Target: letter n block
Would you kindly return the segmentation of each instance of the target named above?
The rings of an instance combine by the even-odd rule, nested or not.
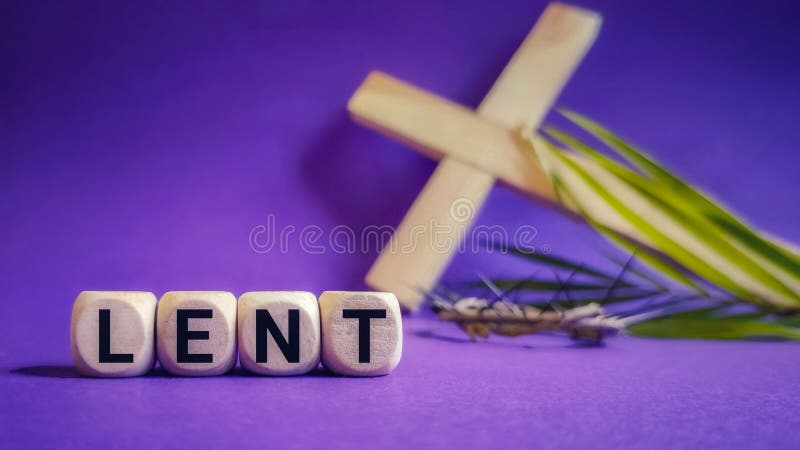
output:
[[[236,363],[237,349],[236,326],[237,306],[236,299],[230,292],[208,291],[177,291],[164,293],[158,304],[157,319],[157,339],[158,359],[162,368],[171,374],[187,376],[204,376],[219,375],[229,371]]]
[[[307,373],[317,368],[320,361],[320,327],[319,308],[316,296],[309,292],[249,292],[240,296],[238,303],[238,327],[239,357],[242,367],[254,373],[269,375],[295,375]]]
[[[151,292],[84,291],[79,294],[73,306],[71,325],[71,352],[76,369],[83,375],[101,377],[122,377],[143,375],[153,368],[155,361],[154,338],[154,329],[156,309],[156,298]]]
[[[337,374],[353,376],[372,376],[385,375],[393,371],[399,362],[402,351],[402,321],[398,301],[394,294],[386,292],[358,292],[326,291],[319,298],[322,339],[322,362],[327,369]]]

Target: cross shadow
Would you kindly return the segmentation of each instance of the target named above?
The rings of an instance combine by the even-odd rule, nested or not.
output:
[[[456,337],[439,334],[431,330],[419,330],[414,332],[414,335],[420,337],[428,339],[433,339],[446,342],[461,344],[465,344],[474,342],[467,337],[460,338]]]
[[[354,235],[356,250],[354,254],[342,255],[341,264],[334,268],[342,284],[356,289],[365,287],[363,278],[385,242],[362,241],[364,230],[370,226],[396,226],[401,220],[405,211],[411,204],[433,168],[432,162],[397,143],[355,124],[343,109],[329,120],[303,152],[300,169],[305,182],[329,217],[322,242],[327,242],[334,227],[346,227]]]
[[[394,225],[398,223],[433,169],[434,164],[401,144],[354,123],[345,109],[333,116],[307,148],[303,151],[302,172],[314,194],[322,200],[322,204],[338,223],[359,229],[371,224],[380,225]]]

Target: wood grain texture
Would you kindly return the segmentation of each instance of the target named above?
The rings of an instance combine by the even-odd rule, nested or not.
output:
[[[516,130],[505,128],[484,119],[474,111],[378,71],[371,73],[358,89],[352,98],[349,109],[355,121],[400,141],[417,151],[433,159],[440,160],[455,159],[477,171],[490,175],[506,186],[525,194],[548,201],[556,201],[552,186],[540,165],[529,153]]]
[[[537,127],[551,107],[556,98],[595,40],[601,25],[601,17],[594,12],[559,3],[551,3],[545,10],[537,23],[516,52],[478,108],[478,112],[482,117],[507,128],[525,127],[529,129]]]
[[[230,292],[214,291],[175,291],[165,293],[158,302],[156,329],[156,337],[159,363],[163,369],[175,375],[190,376],[208,376],[224,374],[235,366],[237,358],[237,347],[236,326],[237,306],[236,299]],[[179,310],[211,310],[212,318],[189,318],[188,323],[188,331],[208,331],[208,339],[193,339],[188,341],[188,354],[212,354],[212,362],[178,362],[177,341],[177,329],[178,323],[177,312]]]
[[[319,300],[322,341],[322,361],[325,368],[337,374],[351,376],[378,376],[388,374],[394,370],[399,363],[402,353],[403,338],[402,319],[399,304],[395,295],[387,292],[364,292],[326,291],[321,294]],[[383,311],[385,317],[369,319],[369,362],[360,361],[361,341],[360,319],[345,318],[345,310],[370,310]]]
[[[98,377],[124,377],[144,375],[152,369],[155,363],[154,334],[156,307],[156,297],[149,292],[115,291],[84,291],[79,294],[73,306],[70,335],[73,361],[77,371],[82,375]],[[100,362],[99,325],[99,311],[101,310],[108,310],[110,352],[116,354],[132,355],[133,362]]]
[[[565,83],[595,39],[601,23],[599,16],[590,12],[554,2],[548,7],[515,54],[479,107],[471,129],[450,124],[453,117],[434,117],[439,106],[422,92],[414,92],[382,75],[373,73],[364,84],[380,87],[369,92],[358,90],[349,104],[349,109],[357,121],[378,130],[390,130],[393,137],[409,143],[421,151],[444,154],[458,148],[473,165],[452,161],[446,156],[413,204],[394,236],[368,273],[366,281],[373,288],[396,292],[401,303],[407,309],[415,310],[424,297],[423,292],[431,289],[457,250],[460,229],[456,228],[443,237],[457,243],[445,251],[390,252],[400,244],[413,238],[399,234],[443,218],[452,205],[468,199],[477,214],[493,185],[493,174],[502,168],[486,172],[474,167],[504,165],[519,161],[520,155],[509,161],[502,161],[496,157],[495,145],[507,145],[515,139],[508,131],[521,127],[532,128],[537,126]],[[529,174],[517,174],[517,184],[537,183],[529,188],[548,199],[546,178],[529,168]],[[454,115],[469,117],[469,112],[447,101],[442,107]],[[491,137],[500,137],[502,142],[494,142]],[[399,112],[399,117],[392,117],[392,112]],[[517,167],[526,167],[531,165],[527,162]]]
[[[250,372],[266,375],[297,375],[306,373],[316,369],[320,362],[321,343],[319,309],[317,297],[309,292],[262,291],[245,293],[238,298],[237,333],[240,365]],[[299,362],[289,362],[280,349],[274,336],[268,335],[266,339],[266,348],[267,362],[257,362],[256,310],[267,310],[287,342],[291,339],[289,332],[289,313],[292,309],[297,310],[299,319]]]

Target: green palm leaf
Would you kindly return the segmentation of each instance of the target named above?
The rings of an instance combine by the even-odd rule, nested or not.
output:
[[[797,255],[791,250],[781,247],[753,231],[736,218],[690,186],[604,128],[573,112],[563,112],[568,118],[606,144],[647,176],[620,164],[563,131],[550,127],[542,129],[547,136],[585,155],[587,159],[581,161],[557,148],[545,139],[531,139],[535,155],[541,163],[564,204],[577,209],[591,225],[611,240],[629,250],[640,238],[649,247],[704,279],[744,300],[795,309],[800,303]],[[661,273],[684,284],[697,287],[691,278],[653,254],[645,252],[642,260]],[[586,202],[592,202],[593,210],[619,218],[626,232],[607,225],[604,220],[586,212]],[[641,213],[641,209],[667,217],[669,223],[656,226]],[[580,197],[573,190],[576,181],[590,192]]]
[[[627,327],[628,333],[638,336],[664,338],[710,339],[723,340],[800,340],[800,329],[776,322],[769,322],[762,320],[760,314],[746,314],[727,316],[717,316],[711,308],[683,313],[673,314],[632,324]]]
[[[664,260],[664,258],[645,249],[635,243],[627,236],[598,222],[588,213],[582,207],[565,185],[561,178],[555,171],[550,161],[558,150],[552,144],[546,140],[537,139],[534,144],[534,139],[530,139],[537,157],[542,160],[542,165],[549,176],[562,203],[567,200],[595,230],[612,242],[632,254],[638,252],[639,259],[649,265],[663,276],[693,289],[702,295],[707,294],[704,290],[681,270]],[[609,161],[606,157],[602,161]]]
[[[657,248],[663,251],[699,275],[738,295],[750,297],[749,293],[740,287],[727,276],[712,267],[702,259],[668,237],[655,226],[637,214],[620,199],[605,188],[599,182],[580,166],[561,152],[557,150],[551,153],[562,162],[567,168],[575,173],[597,196],[599,200],[603,202],[618,214],[635,229],[641,233]],[[577,196],[571,195],[572,199]]]
[[[559,110],[565,117],[606,144],[611,149],[635,166],[665,186],[674,193],[674,200],[692,210],[698,211],[752,251],[778,266],[797,279],[800,279],[800,254],[788,248],[783,247],[756,233],[740,219],[680,178],[674,175],[628,143],[600,125],[584,116],[569,110]]]

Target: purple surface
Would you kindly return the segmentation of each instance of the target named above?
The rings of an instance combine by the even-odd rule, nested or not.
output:
[[[113,445],[135,448],[157,444],[172,447],[285,447],[352,448],[356,447],[549,448],[690,448],[797,448],[800,419],[794,412],[798,368],[797,348],[794,344],[738,343],[717,342],[698,344],[664,340],[618,339],[603,348],[574,347],[565,338],[537,336],[473,344],[451,325],[417,318],[406,322],[404,358],[394,373],[386,377],[361,379],[331,377],[324,374],[290,378],[262,378],[241,373],[215,378],[174,378],[158,373],[150,377],[119,380],[59,378],[75,376],[66,368],[35,366],[45,359],[32,354],[17,360],[28,368],[12,372],[3,382],[3,440],[16,446],[90,446]]]
[[[404,359],[391,377],[361,380],[320,376],[286,379],[233,376],[208,379],[182,379],[159,376],[124,380],[71,379],[68,338],[69,315],[73,298],[83,289],[145,289],[158,293],[179,289],[226,289],[236,293],[264,289],[357,289],[375,254],[308,254],[293,240],[285,252],[255,253],[248,243],[249,232],[273,214],[280,226],[396,225],[435,165],[392,141],[350,123],[343,105],[369,70],[378,68],[467,105],[476,105],[544,7],[544,2],[377,3],[364,1],[325,6],[305,2],[220,4],[1,2],[0,11],[0,293],[0,448],[44,448],[111,444],[132,449],[147,446],[360,446],[559,447],[798,447],[796,406],[800,347],[792,344],[659,341],[620,338],[599,349],[571,348],[565,339],[537,337],[469,345],[454,328],[422,318],[407,319]],[[585,3],[607,18],[598,42],[559,101],[617,129],[769,231],[798,243],[797,173],[800,130],[796,125],[800,72],[797,2],[597,2]],[[538,244],[592,262],[598,240],[588,231],[499,188],[493,194],[478,222],[510,227],[531,223],[539,229]],[[517,270],[508,259],[459,255],[447,277],[461,279],[479,269],[502,274]]]

